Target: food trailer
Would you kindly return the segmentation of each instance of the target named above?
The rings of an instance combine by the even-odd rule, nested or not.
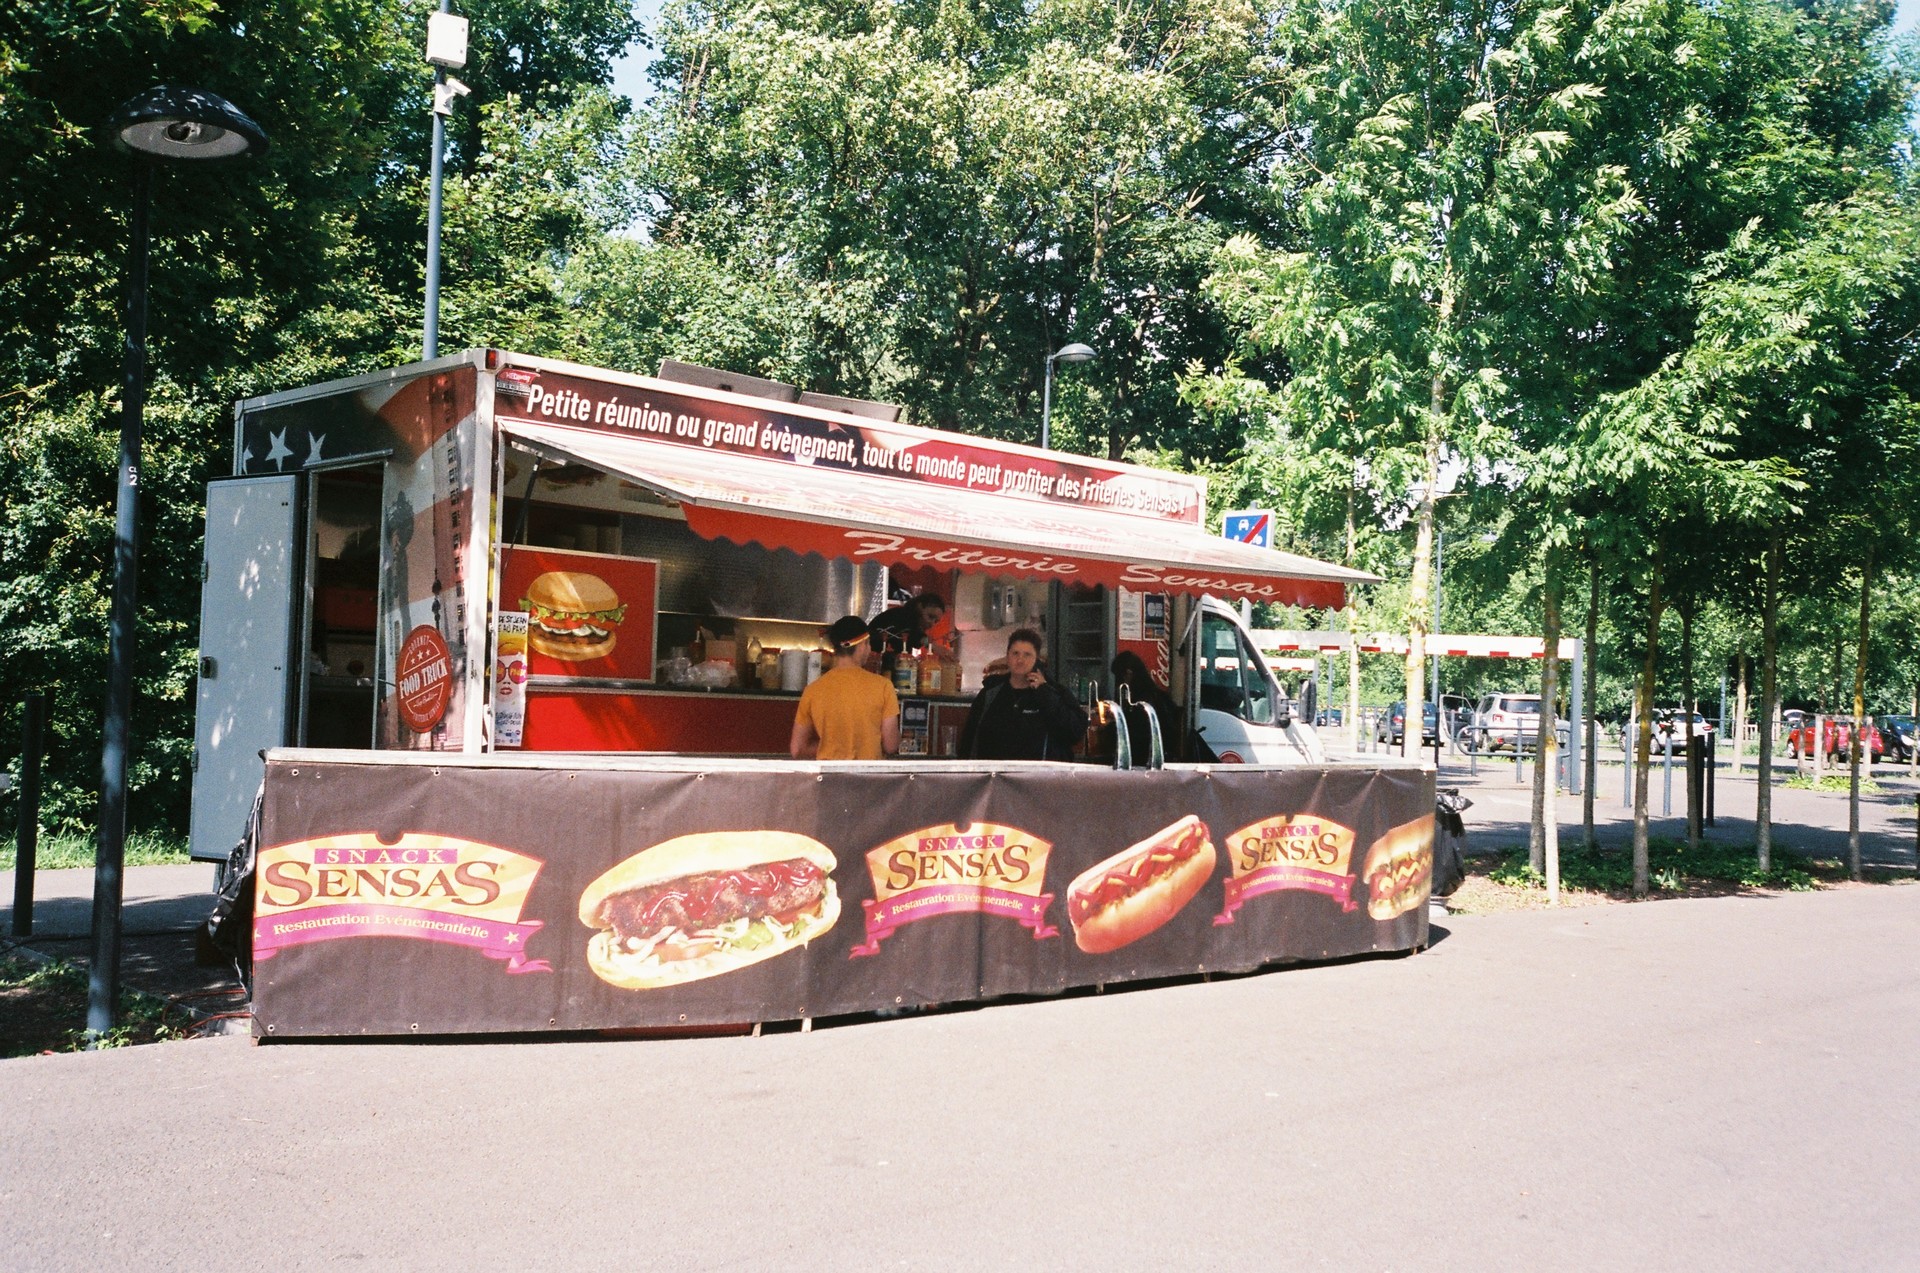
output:
[[[673,363],[647,378],[488,349],[245,401],[236,410],[235,475],[209,487],[192,833],[195,856],[225,859],[260,792],[252,931],[256,1033],[272,1037],[731,1025],[995,996],[1423,946],[1432,834],[1433,773],[1417,765],[1328,765],[1225,598],[1335,608],[1362,573],[1209,535],[1200,478],[901,424],[894,408]],[[953,754],[985,669],[1022,626],[1046,633],[1053,676],[1110,720],[1138,719],[1111,700],[1108,667],[1120,649],[1139,654],[1184,713],[1170,745],[1188,761],[1136,769],[1114,739],[1073,762],[980,762]],[[902,758],[881,763],[786,760],[797,696],[823,664],[823,627],[928,590],[950,604],[935,648],[894,668],[902,703]]]

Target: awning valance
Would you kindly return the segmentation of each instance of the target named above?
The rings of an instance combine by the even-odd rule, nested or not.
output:
[[[1146,519],[1091,507],[1041,505],[977,491],[945,489],[827,468],[764,461],[748,456],[653,445],[643,439],[547,424],[504,420],[503,431],[546,459],[593,465],[680,503],[692,530],[704,537],[899,566],[918,566],[1130,588],[1142,592],[1182,592],[1322,608],[1340,607],[1349,584],[1376,582],[1376,577],[1310,558],[1249,546],[1208,534],[1193,524]]]

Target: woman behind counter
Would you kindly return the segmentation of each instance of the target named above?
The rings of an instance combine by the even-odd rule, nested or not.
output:
[[[800,699],[790,739],[790,754],[797,759],[846,760],[878,760],[897,752],[900,744],[900,706],[892,682],[866,669],[869,654],[869,626],[855,615],[836,620],[826,633],[833,650],[833,666],[805,688]]]
[[[1007,647],[1008,673],[989,676],[973,701],[959,745],[960,757],[983,759],[1070,759],[1073,748],[1087,730],[1087,716],[1072,695],[1049,679],[1042,657],[1043,637],[1034,629],[1022,628],[1011,633]]]

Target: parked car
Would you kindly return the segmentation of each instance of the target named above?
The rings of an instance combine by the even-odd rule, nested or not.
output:
[[[1792,708],[1781,711],[1782,726],[1789,731],[1799,728],[1805,721],[1808,714],[1801,709]]]
[[[1374,742],[1399,747],[1403,741],[1406,706],[1404,701],[1396,701],[1375,721]],[[1434,704],[1430,701],[1422,703],[1423,713],[1422,746],[1432,746],[1437,739],[1438,723],[1438,712]]]
[[[1684,747],[1687,736],[1686,717],[1680,708],[1655,709],[1654,732],[1654,743],[1656,747],[1664,747],[1669,740],[1675,747]],[[1707,738],[1715,732],[1715,726],[1698,711],[1692,713],[1692,735],[1697,738]]]
[[[1469,751],[1494,751],[1502,748],[1528,750],[1536,746],[1541,712],[1540,695],[1495,693],[1483,696],[1475,710],[1465,744]],[[1563,745],[1570,735],[1570,722],[1556,716],[1554,728]]]
[[[1826,757],[1843,759],[1850,755],[1852,745],[1852,719],[1845,717],[1829,717],[1822,720],[1823,750]],[[1800,726],[1789,733],[1787,742],[1789,757],[1797,761],[1802,757],[1813,755],[1813,722],[1805,719]],[[1872,761],[1877,762],[1883,758],[1885,749],[1881,733],[1873,721],[1869,720],[1865,728],[1864,743]]]
[[[1902,764],[1911,760],[1916,743],[1916,722],[1914,717],[1909,715],[1890,715],[1876,718],[1876,723],[1889,750],[1888,755]]]
[[[1321,709],[1318,714],[1314,723],[1318,726],[1338,726],[1343,724],[1344,712],[1342,708],[1335,707]]]

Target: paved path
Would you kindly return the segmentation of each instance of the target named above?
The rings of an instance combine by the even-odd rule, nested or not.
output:
[[[1666,902],[1441,920],[1434,949],[1420,955],[748,1038],[511,1044],[259,1046],[233,1039],[0,1062],[0,1261],[11,1269],[493,1268],[591,1262],[650,1269],[1048,1268],[1615,1269],[1897,1269],[1920,1262],[1920,1105],[1908,1092],[1920,1041],[1920,886],[1890,885],[1799,895]]]

